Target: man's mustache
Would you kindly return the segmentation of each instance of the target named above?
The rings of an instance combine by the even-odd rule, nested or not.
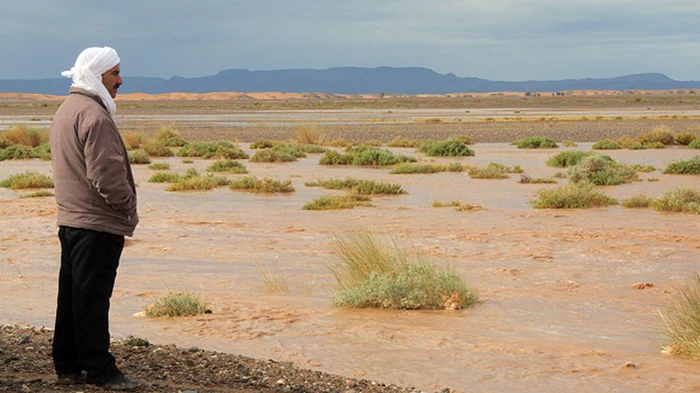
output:
[[[118,83],[116,85],[115,83],[114,89],[117,89],[122,85]]]

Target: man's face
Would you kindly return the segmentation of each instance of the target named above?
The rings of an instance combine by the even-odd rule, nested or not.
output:
[[[102,76],[102,83],[106,88],[112,98],[116,98],[118,88],[124,83],[120,75],[120,65],[118,64],[106,72]]]

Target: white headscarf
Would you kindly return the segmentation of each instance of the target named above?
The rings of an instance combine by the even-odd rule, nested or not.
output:
[[[102,82],[102,74],[114,67],[121,62],[117,53],[113,48],[107,47],[102,48],[98,47],[91,47],[82,51],[75,61],[75,65],[70,69],[61,73],[63,77],[72,78],[73,82],[71,86],[87,90],[98,95],[112,116],[116,111],[116,106],[111,96]]]

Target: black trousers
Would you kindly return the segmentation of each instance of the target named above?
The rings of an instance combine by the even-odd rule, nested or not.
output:
[[[107,233],[83,229],[61,226],[58,234],[61,245],[61,264],[59,276],[57,308],[52,353],[55,369],[58,374],[78,374],[84,369],[87,373],[87,378],[89,383],[100,383],[120,374],[114,358],[109,351],[110,340],[108,315],[120,257],[124,246],[124,237]]]

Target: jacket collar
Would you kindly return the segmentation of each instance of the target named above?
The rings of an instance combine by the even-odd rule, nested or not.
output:
[[[86,96],[94,100],[106,110],[107,110],[107,108],[98,95],[87,90],[75,87],[71,87],[69,90],[69,95],[72,94],[78,94]]]

